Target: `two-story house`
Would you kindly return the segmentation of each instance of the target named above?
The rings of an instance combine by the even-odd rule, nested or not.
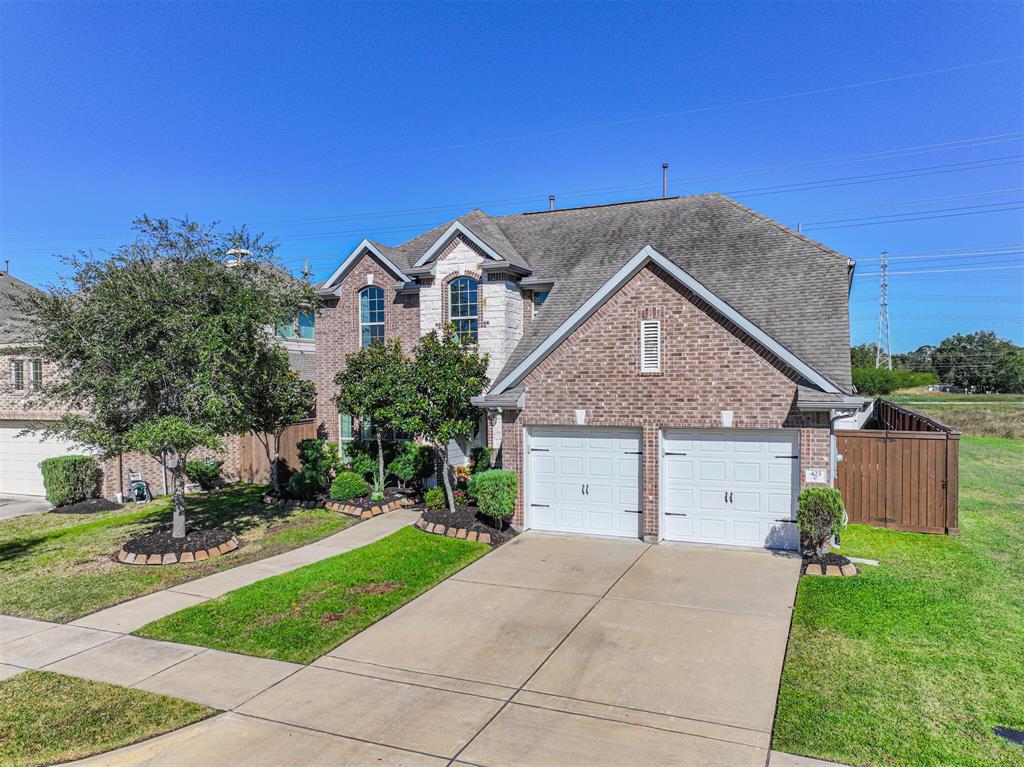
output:
[[[419,336],[448,322],[489,356],[490,389],[476,402],[486,414],[477,437],[495,449],[502,465],[519,473],[520,491],[513,523],[520,527],[559,532],[789,548],[797,546],[796,495],[804,484],[831,484],[836,470],[832,421],[864,407],[866,400],[853,396],[849,356],[848,298],[854,265],[848,258],[723,196],[714,194],[500,216],[476,210],[392,248],[364,239],[321,286],[316,368],[319,425],[334,439],[351,438],[351,421],[335,409],[333,379],[348,354],[376,339],[398,338],[408,350]]]

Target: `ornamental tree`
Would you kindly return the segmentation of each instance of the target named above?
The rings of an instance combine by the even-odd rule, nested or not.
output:
[[[482,394],[489,382],[487,375],[488,356],[478,354],[476,347],[463,341],[452,326],[447,326],[440,335],[435,330],[421,337],[414,350],[414,369],[415,393],[410,424],[414,432],[420,435],[433,446],[443,465],[443,481],[449,509],[455,511],[448,446],[450,441],[471,436],[479,421],[480,410],[471,404],[471,398]]]
[[[249,393],[250,427],[263,446],[270,466],[270,488],[276,492],[280,490],[280,473],[279,468],[281,439],[288,427],[308,418],[315,404],[316,390],[314,383],[300,378],[296,372],[289,367],[287,356],[281,348],[267,348],[265,359],[254,367],[254,379],[247,389]]]
[[[409,431],[414,395],[413,366],[402,350],[398,339],[383,343],[378,340],[346,357],[345,368],[336,375],[334,380],[339,389],[335,399],[339,411],[373,425],[377,448],[377,465],[374,475],[374,495],[379,498],[383,492],[386,478],[383,439],[385,431]]]
[[[30,317],[39,356],[55,364],[61,375],[44,389],[43,396],[69,414],[43,431],[98,448],[105,456],[132,449],[150,454],[171,473],[173,484],[173,537],[185,537],[185,467],[189,454],[200,447],[217,448],[222,435],[247,432],[252,426],[252,385],[273,341],[267,330],[313,302],[312,290],[275,267],[274,246],[242,229],[228,233],[192,221],[143,218],[134,221],[135,241],[101,257],[84,251],[65,259],[72,275],[18,302]]]

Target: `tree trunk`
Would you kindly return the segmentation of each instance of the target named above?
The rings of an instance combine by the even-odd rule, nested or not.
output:
[[[378,452],[378,462],[376,487],[374,488],[375,492],[383,492],[384,488],[385,474],[383,443],[381,432],[378,428],[376,437]]]
[[[185,522],[185,476],[183,463],[180,459],[178,463],[172,470],[172,478],[173,488],[172,503],[173,515],[172,538],[184,538],[186,533]]]
[[[447,445],[439,447],[442,457],[442,471],[443,481],[448,503],[449,509],[451,513],[455,514],[455,504],[453,490],[451,485]]]
[[[272,491],[279,492],[279,461],[281,433],[276,431],[273,436],[274,445],[272,456],[269,455],[269,446],[268,449],[268,455],[270,467],[270,482]]]

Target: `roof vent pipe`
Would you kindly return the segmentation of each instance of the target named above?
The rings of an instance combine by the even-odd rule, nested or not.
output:
[[[555,208],[555,195],[551,194],[553,195],[549,195],[549,211],[553,211]]]
[[[5,259],[4,264],[4,274],[8,276],[10,275],[9,263],[10,263],[8,259]]]
[[[665,198],[667,197],[667,183],[668,163],[662,163],[662,176],[663,186],[662,197]]]

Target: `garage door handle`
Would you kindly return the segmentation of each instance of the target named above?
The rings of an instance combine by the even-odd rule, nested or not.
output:
[[[780,522],[796,524],[796,520],[786,519],[776,519],[775,522]]]
[[[531,448],[530,451],[533,452],[549,452],[549,449],[535,448]]]
[[[622,511],[625,513],[631,513],[640,514],[643,512],[640,510],[636,510],[626,509]]]
[[[688,515],[684,513],[673,513],[667,512],[666,511],[665,516],[675,516],[684,517]]]
[[[549,505],[543,504],[530,503],[532,507],[537,507],[550,508]]]
[[[772,457],[779,459],[797,459],[800,457],[797,455],[777,455]]]
[[[667,451],[663,454],[666,456],[684,456],[688,455],[687,453],[683,452],[671,452]]]

